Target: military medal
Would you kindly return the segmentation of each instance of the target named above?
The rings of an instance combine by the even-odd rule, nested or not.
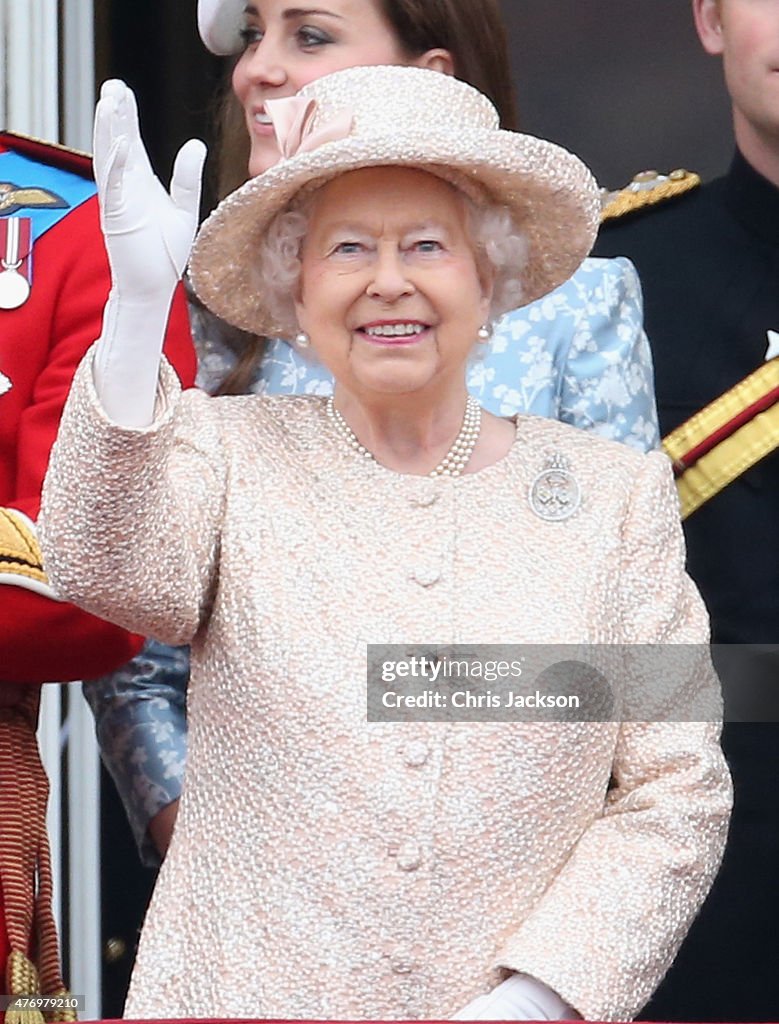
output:
[[[570,470],[569,462],[561,453],[554,453],[547,459],[545,467],[536,477],[530,487],[529,502],[534,513],[541,519],[553,522],[565,521],[576,512],[581,502],[581,493],[578,481]]]
[[[0,309],[12,310],[23,305],[30,293],[30,275],[31,223],[30,218],[7,217],[0,220]]]

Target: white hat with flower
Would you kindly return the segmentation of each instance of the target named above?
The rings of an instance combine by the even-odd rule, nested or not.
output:
[[[272,220],[304,190],[309,191],[346,172],[366,167],[393,166],[418,168],[451,182],[479,205],[495,204],[506,208],[528,244],[527,257],[521,273],[525,302],[543,296],[569,278],[590,250],[598,229],[600,205],[598,187],[583,161],[556,144],[532,136],[500,129],[497,111],[486,97],[464,82],[435,71],[413,67],[377,66],[345,69],[310,83],[294,97],[265,102],[273,121],[282,155],[281,161],[225,198],[200,229],[190,260],[190,277],[199,296],[218,316],[239,327],[260,334],[277,334],[283,326],[274,321],[256,265],[259,243]]]

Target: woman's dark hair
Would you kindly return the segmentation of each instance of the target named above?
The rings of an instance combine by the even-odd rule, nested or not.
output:
[[[491,99],[499,113],[501,127],[516,131],[518,122],[511,78],[506,34],[498,0],[376,0],[382,12],[408,57],[415,58],[432,49],[441,48],[451,52],[456,77],[469,83]],[[227,195],[246,181],[250,147],[244,112],[233,92],[230,73],[226,79],[219,110],[217,189],[219,197]],[[239,394],[245,392],[255,376],[265,347],[265,338],[246,335],[246,343],[235,367],[219,388],[219,394]]]
[[[416,57],[433,48],[447,49],[452,55],[456,77],[470,84],[490,98],[500,114],[501,127],[511,130],[518,129],[516,108],[512,84],[506,34],[498,0],[378,0],[383,13],[408,55]]]

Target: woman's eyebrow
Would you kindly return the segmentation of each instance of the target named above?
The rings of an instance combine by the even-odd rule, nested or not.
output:
[[[372,229],[370,225],[353,221],[343,220],[335,220],[325,225],[324,234],[329,235],[335,232],[346,232],[352,234],[370,234]]]
[[[334,12],[328,10],[316,8],[304,8],[297,7],[284,10],[282,17],[286,19],[292,20],[297,18],[315,15],[332,17],[340,20],[344,20],[342,16]]]
[[[295,7],[286,9],[282,13],[282,18],[289,20],[315,15],[331,17],[335,19],[344,20],[342,16],[332,11],[318,8],[308,8]],[[249,3],[244,8],[243,13],[250,16],[259,17],[259,12],[256,5]]]

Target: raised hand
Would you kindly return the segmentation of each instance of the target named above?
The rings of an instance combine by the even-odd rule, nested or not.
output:
[[[200,140],[189,140],[180,150],[176,158],[169,194],[154,173],[140,135],[137,108],[133,92],[122,81],[110,80],[103,84],[95,115],[94,138],[94,166],[101,207],[101,221],[112,270],[113,286],[121,298],[131,301],[167,298],[168,302],[185,267],[198,223],[202,165],[207,151]]]
[[[93,365],[97,393],[106,414],[118,425],[131,428],[148,426],[153,420],[159,366],[171,300],[187,261],[198,220],[201,172],[206,150],[202,141],[190,140],[178,152],[169,193],[154,174],[140,136],[134,93],[122,82],[114,80],[104,83],[95,116],[94,163],[101,210],[101,221],[111,267],[112,285]]]

